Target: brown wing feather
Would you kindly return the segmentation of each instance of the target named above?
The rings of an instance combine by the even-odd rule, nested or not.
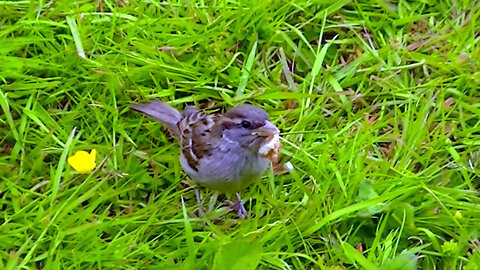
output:
[[[213,145],[218,139],[217,135],[211,130],[215,123],[215,116],[206,115],[202,112],[196,111],[194,108],[190,107],[184,111],[182,118],[178,123],[178,127],[181,133],[180,140],[182,147],[183,154],[191,168],[198,171],[199,160],[205,155],[209,155],[214,146]]]

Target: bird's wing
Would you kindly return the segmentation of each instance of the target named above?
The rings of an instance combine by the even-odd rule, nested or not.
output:
[[[178,129],[180,132],[180,142],[183,155],[191,168],[196,171],[198,171],[198,166],[201,159],[206,155],[210,155],[215,148],[217,143],[221,137],[221,133],[216,132],[214,128],[218,117],[214,115],[207,115],[202,112],[196,110],[192,107],[187,107],[183,113],[182,118],[178,123]]]

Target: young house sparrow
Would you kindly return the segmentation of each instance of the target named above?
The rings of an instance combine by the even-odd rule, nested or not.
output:
[[[269,121],[267,113],[262,109],[249,105],[240,105],[231,109],[223,114],[217,114],[207,115],[191,106],[187,107],[182,114],[164,102],[158,100],[131,106],[132,109],[148,116],[162,123],[180,143],[181,149],[180,158],[181,166],[194,182],[202,186],[225,193],[236,193],[238,201],[233,205],[242,219],[247,214],[238,192],[262,176],[271,162],[277,162],[280,145],[278,128]]]

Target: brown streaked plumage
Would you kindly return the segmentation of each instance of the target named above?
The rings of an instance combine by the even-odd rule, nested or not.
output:
[[[260,108],[249,105],[240,105],[229,110],[224,114],[218,114],[208,115],[191,107],[187,107],[181,114],[176,110],[165,103],[160,101],[152,101],[131,106],[133,109],[163,123],[179,141],[181,147],[180,160],[182,167],[195,183],[213,189],[228,193],[235,193],[246,187],[255,180],[260,178],[276,155],[280,148],[279,131],[268,119],[267,113]],[[246,212],[242,203],[237,201],[236,205],[239,216],[245,216]]]

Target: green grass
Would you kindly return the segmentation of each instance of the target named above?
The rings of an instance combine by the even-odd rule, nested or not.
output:
[[[478,1],[347,1],[209,1],[0,1],[0,221],[0,269],[137,269],[142,268],[249,269],[480,269],[480,200],[479,195],[480,149],[480,6]],[[271,171],[242,194],[251,217],[240,221],[211,191],[203,190],[202,206],[196,203],[194,189],[187,185],[177,157],[178,147],[163,131],[161,126],[128,110],[130,103],[162,98],[180,109],[191,104],[216,111],[245,101],[262,106],[282,131],[284,160],[289,160],[295,168],[291,173],[275,177]],[[98,149],[97,169],[90,175],[77,175],[65,160],[76,150]],[[198,214],[200,207],[212,210],[204,216]]]

